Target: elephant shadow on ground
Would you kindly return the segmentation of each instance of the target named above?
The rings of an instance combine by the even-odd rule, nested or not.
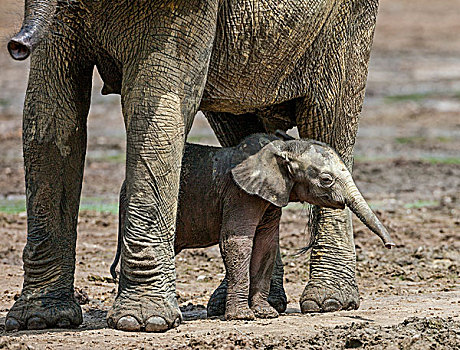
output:
[[[218,319],[224,321],[225,319],[223,315],[214,317],[207,317],[207,313],[206,306],[199,304],[195,305],[191,303],[187,303],[189,304],[180,307],[184,321],[191,321],[209,319],[213,320]],[[285,313],[284,313],[279,316],[293,316],[297,315],[301,316],[302,314],[299,308],[290,307],[287,308]]]
[[[207,311],[206,306],[199,304],[195,305],[191,303],[186,304],[188,305],[182,306],[180,308],[182,315],[184,321],[189,321],[207,319]],[[222,315],[221,317],[216,317],[219,318],[224,319]]]

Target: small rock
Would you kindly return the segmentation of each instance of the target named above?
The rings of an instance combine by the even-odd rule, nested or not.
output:
[[[346,340],[345,347],[346,348],[359,348],[363,346],[363,342],[360,339],[356,338],[349,338]]]
[[[88,295],[87,292],[80,288],[75,288],[74,293],[74,295],[79,305],[84,305],[89,303],[89,299],[90,300]]]

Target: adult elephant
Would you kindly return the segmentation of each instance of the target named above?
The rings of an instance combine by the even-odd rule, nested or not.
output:
[[[257,0],[105,0],[26,0],[24,23],[20,31],[8,44],[9,53],[17,60],[25,59],[33,51],[24,114],[23,134],[28,218],[28,237],[23,256],[25,273],[23,291],[6,318],[7,330],[76,326],[82,322],[81,310],[73,296],[76,230],[86,146],[86,121],[89,108],[93,67],[97,67],[105,83],[103,93],[121,93],[127,137],[126,190],[127,205],[119,292],[108,318],[109,326],[124,330],[162,331],[179,325],[181,318],[175,295],[174,236],[179,178],[184,142],[196,112],[203,109],[222,144],[226,146],[235,145],[247,134],[297,126],[302,137],[315,139],[332,144],[351,169],[352,154],[364,93],[369,55],[379,0],[307,0],[303,1]],[[329,311],[358,307],[359,301],[355,273],[355,254],[349,211],[315,208],[313,224],[318,237],[311,256],[310,279],[301,298],[302,312]],[[271,283],[279,293],[280,280]]]

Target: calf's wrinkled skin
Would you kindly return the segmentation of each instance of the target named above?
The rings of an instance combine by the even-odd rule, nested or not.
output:
[[[22,293],[8,313],[5,326],[7,330],[79,326],[82,321],[81,310],[73,295],[77,219],[86,148],[87,124],[93,69],[97,68],[104,82],[103,94],[120,93],[127,136],[126,186],[127,207],[122,254],[121,289],[108,316],[108,325],[121,330],[163,331],[179,325],[181,316],[175,297],[174,234],[181,163],[185,139],[197,110],[204,111],[222,146],[234,146],[250,134],[297,126],[301,137],[327,142],[336,150],[351,171],[352,154],[365,87],[370,50],[379,0],[167,0],[161,1],[129,0],[26,0],[23,26],[7,45],[12,57],[19,60],[31,57],[29,81],[24,108],[23,137],[28,223],[28,237],[23,256],[25,273]],[[310,260],[310,278],[300,301],[302,312],[331,311],[358,307],[359,298],[355,275],[355,255],[349,211],[314,207],[313,213],[317,238]],[[280,296],[282,289],[279,262],[273,272],[272,289]],[[220,301],[225,286],[220,286],[215,300]]]
[[[177,255],[182,249],[207,247],[219,243],[226,270],[227,290],[225,316],[227,320],[238,319],[273,318],[278,317],[277,305],[270,306],[268,299],[272,274],[279,242],[280,208],[291,202],[304,202],[334,209],[343,209],[347,204],[369,228],[381,237],[388,249],[393,245],[389,235],[362,197],[345,165],[338,155],[326,144],[311,140],[299,140],[291,139],[285,142],[272,135],[256,134],[245,138],[237,147],[221,148],[186,143],[181,172],[174,250]],[[124,183],[120,192],[120,223],[116,256],[110,270],[115,280],[117,276],[115,270],[120,256],[126,210],[126,187]]]

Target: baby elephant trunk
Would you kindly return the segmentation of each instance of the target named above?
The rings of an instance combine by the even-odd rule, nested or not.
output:
[[[25,60],[35,48],[46,31],[56,11],[57,0],[26,0],[25,5],[25,11],[24,18],[21,29],[13,38],[11,38],[7,45],[8,50],[12,58],[16,60]]]
[[[386,248],[391,249],[395,245],[386,229],[373,212],[365,200],[356,186],[350,175],[345,181],[345,200],[346,204],[368,228],[380,237],[384,244]]]

